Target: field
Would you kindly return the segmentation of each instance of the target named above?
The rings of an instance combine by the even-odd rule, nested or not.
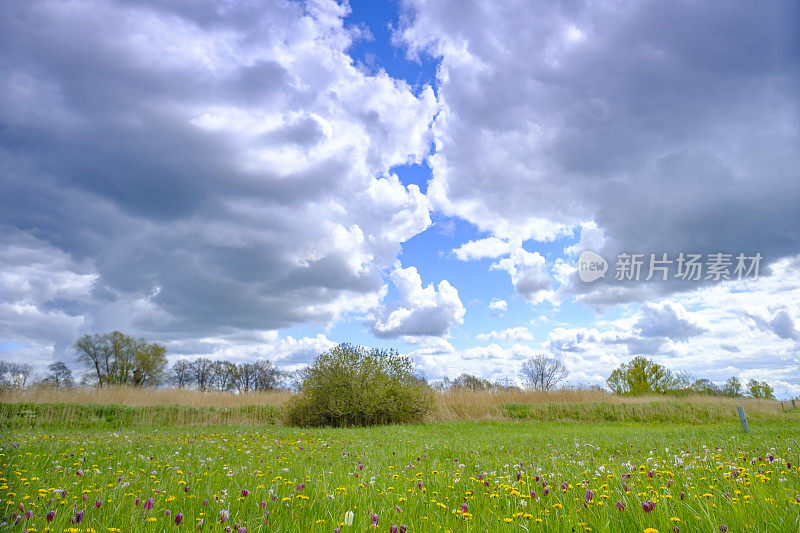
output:
[[[4,429],[1,433],[0,513],[6,517],[2,531],[292,531],[492,531],[659,531],[745,531],[800,532],[800,428],[796,416],[752,426],[750,435],[743,434],[736,421],[708,424],[579,423],[522,421],[459,421],[360,429],[299,430],[276,425],[253,428],[152,428],[117,431],[91,430]]]

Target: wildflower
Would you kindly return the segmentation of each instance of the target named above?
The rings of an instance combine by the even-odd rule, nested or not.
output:
[[[239,527],[237,533],[247,533],[247,528],[243,526],[241,527]]]
[[[549,489],[548,487],[544,487],[543,491],[543,495],[546,496],[549,494]]]
[[[81,476],[83,475],[83,471],[79,469],[79,470],[76,471],[76,475]]]
[[[148,498],[144,503],[143,507],[145,508],[143,509],[149,510],[153,509],[154,505],[154,501],[152,498]]]
[[[468,511],[468,504],[464,503],[461,505],[461,509],[463,513],[467,513]]]
[[[423,482],[419,480],[417,485],[419,490],[422,490],[423,488]],[[487,484],[488,486],[488,482],[487,480]]]
[[[399,528],[399,533],[406,533],[407,527],[405,525],[401,525]]]
[[[30,510],[25,511],[25,515],[26,521],[30,521],[30,520],[33,516],[33,511],[29,509]]]
[[[189,485],[185,485],[184,487],[184,491],[185,493],[189,493],[190,492],[190,488]]]
[[[183,519],[183,514],[179,512],[180,513],[176,513],[175,518],[175,523],[178,527],[180,525]]]
[[[536,492],[533,490],[531,490],[530,493],[530,498],[532,499],[536,499]]]
[[[398,527],[395,525],[391,525],[389,529],[389,533],[398,533]]]
[[[82,496],[82,501],[85,502],[88,500],[88,495],[84,493]]]
[[[137,497],[134,502],[135,506],[137,506],[138,507],[141,503],[141,498]]]
[[[787,470],[791,470],[791,466],[792,468],[791,462],[788,462],[787,460]]]
[[[725,524],[721,524],[719,527],[719,531],[723,533],[727,533],[728,529],[728,528]]]
[[[302,483],[297,484],[296,488],[296,492],[302,492],[305,487],[305,483],[301,482]]]
[[[228,511],[224,510],[221,510],[219,515],[219,519],[220,523],[225,523],[229,516]]]
[[[591,490],[587,490],[585,496],[585,502],[591,502],[593,498],[593,491]]]
[[[683,500],[684,500],[685,496],[685,494],[686,493],[682,492],[680,494],[680,499]]]
[[[208,502],[207,498],[206,500],[205,498],[202,503],[202,506],[207,506]]]
[[[171,515],[171,510],[167,509],[165,512],[166,517],[168,517],[168,519]]]
[[[203,521],[202,517],[198,522],[197,526],[197,530],[202,530],[204,521]]]
[[[259,503],[259,507],[262,509],[266,509],[267,505],[267,503],[265,500],[261,500]]]
[[[648,473],[648,478],[652,479],[654,476],[654,471],[652,470],[651,469]]]
[[[97,499],[93,506],[95,508],[99,508],[102,506],[103,502],[103,500],[101,499]]]
[[[55,511],[49,511],[46,516],[46,522],[49,523],[53,522],[55,518],[56,514]]]
[[[652,500],[648,500],[642,503],[642,508],[645,513],[648,513],[654,510],[655,504]]]
[[[347,511],[344,516],[344,521],[345,525],[350,526],[352,525],[354,517],[354,515],[353,511]]]
[[[565,480],[561,485],[561,490],[564,491],[568,490],[568,486],[569,486],[567,482]]]
[[[622,511],[625,510],[625,506],[622,502],[618,500],[615,505],[615,506],[618,511]]]
[[[628,492],[628,484],[623,482],[622,485],[623,490],[624,492]]]
[[[82,510],[77,510],[79,511],[76,511],[75,515],[72,519],[72,523],[75,524],[79,524],[81,523],[83,519],[84,513]]]
[[[377,514],[373,513],[371,517],[371,521],[372,525],[377,527],[379,521],[379,517]]]
[[[249,493],[247,489],[242,489],[240,492],[241,497],[247,497]]]
[[[340,528],[336,527],[335,529],[334,527],[334,533],[341,533],[341,532]]]

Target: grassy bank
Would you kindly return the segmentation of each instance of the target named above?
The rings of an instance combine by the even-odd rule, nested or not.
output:
[[[254,427],[276,424],[280,419],[280,405],[247,405],[231,407],[215,406],[198,407],[175,405],[98,405],[71,403],[0,403],[0,428],[83,429],[117,429],[121,428],[224,426]],[[545,422],[636,422],[693,424],[727,422],[737,422],[736,402],[724,401],[713,402],[688,399],[651,399],[644,401],[610,402],[601,401],[518,403],[465,403],[440,401],[428,421],[483,420],[527,420]],[[750,423],[762,423],[786,421],[800,421],[800,410],[784,410],[774,402],[761,403],[751,402],[746,408]]]

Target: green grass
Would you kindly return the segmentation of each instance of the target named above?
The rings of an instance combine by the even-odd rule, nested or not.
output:
[[[744,435],[736,423],[701,425],[610,423],[549,423],[521,422],[454,422],[361,429],[302,430],[275,426],[243,429],[205,428],[192,430],[172,427],[118,432],[101,431],[4,430],[0,433],[2,477],[0,481],[0,515],[20,514],[19,505],[33,512],[33,518],[5,531],[45,530],[45,515],[50,509],[56,512],[51,531],[69,530],[76,509],[84,511],[84,520],[74,531],[194,531],[202,518],[205,531],[223,531],[225,526],[242,525],[249,531],[369,531],[373,512],[379,516],[377,531],[389,531],[390,526],[405,524],[409,531],[647,531],[718,531],[723,523],[731,531],[800,532],[800,472],[800,430],[796,423],[751,424],[751,435]],[[152,511],[135,504],[136,498],[154,498]],[[645,513],[641,502],[654,501],[653,512]],[[218,522],[221,510],[230,515],[224,525]],[[353,524],[344,526],[347,511],[353,512]],[[173,521],[179,511],[185,519],[179,527]],[[622,485],[624,474],[630,474],[627,492]],[[618,500],[626,506],[622,512],[614,507]],[[66,489],[64,498],[55,489]],[[594,493],[587,503],[587,489]],[[101,498],[101,508],[92,507]]]
[[[195,407],[172,405],[146,406],[63,404],[14,403],[0,403],[0,428],[27,429],[31,428],[54,429],[122,429],[160,427],[229,426],[259,426],[276,423],[280,415],[280,408],[272,405],[257,405],[233,407]]]

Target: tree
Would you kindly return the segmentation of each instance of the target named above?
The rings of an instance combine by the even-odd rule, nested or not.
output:
[[[32,369],[30,365],[26,363],[16,363],[0,360],[0,386],[7,387],[21,388],[25,387],[32,372]]]
[[[207,358],[198,358],[191,362],[191,366],[190,371],[193,381],[201,391],[206,391],[209,386],[211,386],[211,382],[214,375],[214,362]]]
[[[137,386],[154,385],[160,383],[166,364],[166,347],[156,343],[148,343],[143,339],[137,339],[117,331],[105,334],[85,335],[77,340],[74,347],[78,355],[78,360],[88,368],[99,386],[116,384]]]
[[[212,383],[219,391],[229,391],[235,388],[237,377],[237,366],[231,362],[222,360],[218,360],[213,363]]]
[[[730,397],[741,397],[743,393],[743,389],[742,385],[740,381],[737,377],[730,377],[726,382],[722,390],[723,395]]]
[[[520,375],[526,388],[533,388],[540,391],[548,391],[552,389],[567,378],[569,372],[560,360],[548,356],[544,354],[540,354],[531,358],[524,363],[520,371]]]
[[[254,382],[254,390],[263,391],[275,389],[279,387],[283,379],[283,374],[272,362],[266,359],[259,359],[254,364],[255,375]]]
[[[747,384],[748,390],[750,394],[753,398],[762,399],[774,399],[774,389],[766,382],[760,382],[754,379],[750,379]]]
[[[49,374],[44,378],[42,382],[58,388],[69,388],[74,386],[74,381],[71,370],[64,362],[56,361],[48,365]]]
[[[664,393],[670,390],[674,390],[675,382],[672,372],[668,369],[641,356],[637,356],[627,363],[623,364],[612,372],[607,381],[607,385],[615,394],[626,395],[638,395],[652,393]]]
[[[476,391],[490,390],[494,388],[493,384],[489,381],[466,373],[462,373],[450,385],[451,389],[461,390]]]
[[[136,353],[134,361],[134,369],[131,376],[132,379],[130,383],[135,386],[155,386],[162,382],[167,365],[166,350],[165,346],[157,343],[147,343],[144,339],[140,339],[137,344]]]
[[[693,382],[691,386],[692,391],[701,394],[716,395],[720,395],[722,392],[713,382],[708,379],[702,378],[704,379],[698,379]]]
[[[169,372],[169,382],[174,385],[180,388],[184,388],[192,383],[192,366],[190,362],[184,359],[180,359],[174,363]]]

